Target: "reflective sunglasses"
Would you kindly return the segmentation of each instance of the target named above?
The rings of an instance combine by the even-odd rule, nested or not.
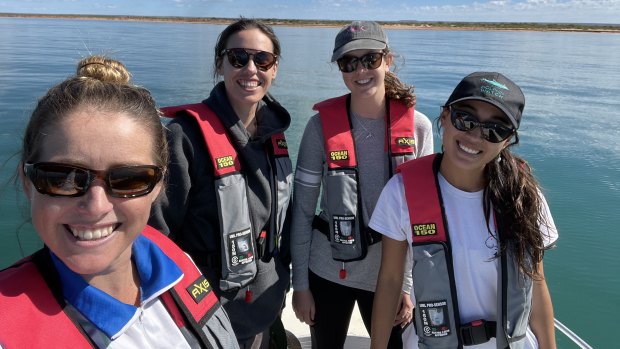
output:
[[[348,56],[343,56],[336,61],[341,72],[347,73],[354,72],[357,68],[359,61],[365,69],[372,70],[379,68],[382,62],[382,59],[385,54],[384,52],[373,52],[364,55],[360,57]]]
[[[449,108],[452,124],[457,130],[466,132],[474,129],[478,127],[482,129],[482,135],[484,139],[492,143],[499,143],[505,140],[513,134],[514,134],[516,130],[501,123],[495,122],[480,122],[477,117],[468,112],[450,107]]]
[[[257,68],[262,71],[268,71],[277,61],[277,56],[270,52],[240,48],[232,48],[230,49],[224,49],[221,53],[221,55],[226,54],[229,62],[232,66],[239,69],[245,67],[249,62],[251,58]]]
[[[47,162],[39,163],[25,163],[24,171],[39,193],[52,196],[71,197],[77,197],[85,194],[94,180],[100,178],[105,181],[107,191],[110,196],[118,198],[131,198],[143,196],[150,193],[161,179],[163,174],[162,169],[154,165],[123,166],[112,168],[106,171],[93,170],[71,165]]]

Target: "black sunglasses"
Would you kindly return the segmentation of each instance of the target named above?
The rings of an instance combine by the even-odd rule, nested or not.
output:
[[[151,192],[162,177],[163,172],[160,167],[153,165],[123,166],[117,167],[104,171],[93,170],[66,164],[46,162],[39,163],[25,163],[24,171],[39,193],[52,196],[71,197],[77,197],[85,194],[94,180],[99,177],[105,181],[107,191],[110,196],[118,198],[132,198],[146,195]]]
[[[348,56],[343,56],[336,61],[341,72],[348,73],[356,71],[359,61],[365,69],[372,70],[379,68],[382,62],[382,59],[385,54],[384,52],[371,52],[360,57]]]
[[[242,48],[231,48],[229,49],[224,49],[221,53],[221,55],[226,54],[229,62],[232,66],[239,69],[245,67],[249,62],[251,58],[257,68],[262,71],[268,71],[277,61],[277,55],[266,51],[262,51]]]
[[[499,143],[505,140],[513,134],[514,134],[516,130],[501,123],[495,122],[480,122],[478,118],[469,112],[449,107],[452,124],[457,130],[466,132],[474,129],[478,127],[482,129],[482,135],[484,139],[492,143]]]

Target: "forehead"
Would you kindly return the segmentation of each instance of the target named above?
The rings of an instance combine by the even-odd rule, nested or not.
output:
[[[240,31],[233,34],[228,38],[226,48],[241,48],[252,49],[256,50],[263,51],[273,52],[273,43],[269,37],[258,28],[253,28]]]
[[[104,169],[114,165],[127,164],[152,164],[154,160],[154,143],[151,133],[148,128],[129,115],[121,112],[104,112],[90,109],[80,109],[69,114],[55,125],[51,125],[43,130],[44,136],[40,145],[41,149],[39,161],[67,162],[77,164],[96,169]]]

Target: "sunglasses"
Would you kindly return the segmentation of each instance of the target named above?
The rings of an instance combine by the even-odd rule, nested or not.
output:
[[[268,71],[277,61],[277,56],[270,52],[240,48],[232,48],[230,49],[224,49],[221,53],[221,55],[226,54],[229,62],[232,66],[239,69],[245,67],[249,62],[251,58],[257,68],[262,71]]]
[[[106,171],[98,171],[65,164],[45,162],[39,163],[25,163],[24,171],[39,193],[52,196],[71,197],[77,197],[85,194],[94,180],[100,178],[105,181],[106,189],[110,196],[117,198],[131,198],[143,196],[150,193],[161,179],[163,175],[162,169],[154,165],[123,166],[112,168]]]
[[[379,68],[382,62],[382,59],[385,54],[384,52],[373,52],[364,55],[360,57],[348,56],[343,56],[336,61],[341,72],[347,73],[354,72],[357,68],[359,61],[365,69],[369,70],[373,70]]]
[[[449,107],[452,125],[458,130],[466,132],[474,129],[478,127],[482,130],[482,135],[484,139],[492,143],[499,143],[505,140],[513,134],[514,134],[516,130],[501,123],[495,122],[480,122],[477,117],[470,113],[465,111]]]

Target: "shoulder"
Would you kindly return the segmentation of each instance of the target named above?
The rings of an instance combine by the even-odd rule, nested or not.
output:
[[[429,130],[432,128],[432,124],[429,118],[423,113],[415,109],[414,116],[415,127],[427,130]]]

